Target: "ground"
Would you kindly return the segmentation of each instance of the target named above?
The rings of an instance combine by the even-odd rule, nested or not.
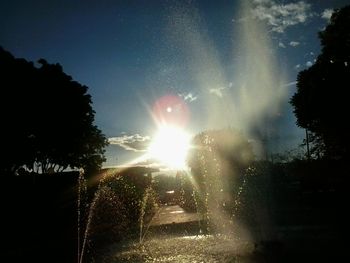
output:
[[[109,262],[113,263],[122,262],[204,262],[212,263],[231,262],[243,262],[247,263],[256,262],[302,262],[306,261],[313,262],[331,262],[340,258],[344,244],[340,244],[338,253],[334,253],[337,249],[338,243],[333,243],[332,240],[337,240],[328,229],[319,228],[278,228],[279,240],[266,240],[257,243],[251,240],[239,238],[224,233],[219,235],[204,235],[200,233],[199,216],[195,213],[187,212],[177,205],[165,205],[160,207],[157,213],[147,227],[143,236],[141,242],[134,242],[122,247],[118,244],[111,245],[99,262]]]

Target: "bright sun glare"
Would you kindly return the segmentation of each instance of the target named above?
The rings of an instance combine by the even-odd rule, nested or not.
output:
[[[170,126],[162,126],[159,130],[152,142],[148,150],[150,157],[159,160],[170,168],[177,169],[186,169],[186,161],[187,153],[189,149],[190,145],[190,136],[182,129],[176,127]]]

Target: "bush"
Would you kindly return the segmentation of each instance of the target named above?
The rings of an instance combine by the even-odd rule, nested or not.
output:
[[[88,256],[89,258],[97,256],[100,250],[105,249],[107,245],[120,242],[134,239],[139,236],[141,223],[146,224],[151,220],[157,208],[157,200],[156,195],[150,185],[148,188],[137,187],[133,181],[125,175],[116,174],[108,174],[101,180],[92,200],[90,206],[86,223],[86,227],[87,231],[85,237],[86,244],[83,250],[89,251]]]

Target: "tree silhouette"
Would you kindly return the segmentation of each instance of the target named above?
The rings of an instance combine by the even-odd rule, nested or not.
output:
[[[313,65],[307,69],[300,72],[297,79],[297,91],[292,98],[291,101],[297,121],[297,126],[307,129],[310,133],[310,141],[312,144],[312,153],[327,158],[339,159],[340,158],[349,158],[349,127],[347,123],[348,101],[347,91],[350,86],[350,5],[335,11],[332,16],[329,25],[318,34],[321,41],[322,51]]]
[[[219,185],[223,184],[222,189],[229,193],[232,189],[232,185],[238,185],[237,183],[242,175],[244,175],[247,168],[251,163],[254,157],[253,151],[250,143],[242,134],[230,128],[226,129],[205,131],[198,134],[193,138],[192,145],[193,146],[189,153],[188,160],[188,164],[191,169],[192,174],[200,187],[206,188],[205,184],[214,184],[216,180]]]
[[[251,145],[247,139],[240,133],[231,128],[205,131],[198,134],[193,138],[192,143],[193,146],[189,154],[188,161],[189,166],[193,169],[201,169],[198,167],[202,166],[202,161],[209,162],[220,162],[220,165],[229,164],[231,172],[233,167],[238,171],[244,170],[253,158],[253,153]]]
[[[200,192],[205,193],[210,193],[208,192],[227,194],[231,195],[241,183],[242,176],[245,174],[246,170],[251,163],[254,157],[251,145],[247,139],[240,133],[230,128],[231,129],[212,130],[199,133],[193,138],[192,145],[193,146],[188,157],[188,164],[191,169],[191,173]]]
[[[94,123],[94,112],[91,105],[91,97],[87,92],[87,87],[80,84],[63,72],[62,67],[58,64],[50,64],[41,58],[38,62],[40,67],[35,67],[33,63],[22,59],[17,59],[0,47],[0,69],[1,95],[2,101],[1,105],[2,123],[1,135],[2,155],[2,163],[0,169],[6,173],[12,173],[23,166],[30,170],[37,172],[61,171],[67,168],[84,168],[89,170],[99,168],[104,160],[104,148],[107,144],[106,138]]]

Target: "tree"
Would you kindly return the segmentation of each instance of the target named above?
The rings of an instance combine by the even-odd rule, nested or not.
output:
[[[293,96],[291,101],[297,121],[297,126],[307,129],[310,133],[310,141],[312,145],[311,151],[314,155],[332,159],[349,158],[349,125],[347,124],[348,100],[347,90],[350,88],[350,5],[335,11],[332,16],[329,24],[325,29],[318,34],[321,41],[322,50],[315,63],[307,69],[300,72],[297,78],[297,91]]]
[[[207,162],[207,166],[214,162],[218,162],[222,166],[230,166],[229,173],[231,173],[233,168],[238,172],[243,171],[253,159],[253,153],[251,145],[247,139],[240,133],[230,128],[226,129],[205,131],[198,134],[193,138],[192,143],[193,147],[189,155],[188,161],[189,167],[195,170],[200,168],[204,164],[201,162]]]
[[[200,212],[205,214],[209,218],[214,214],[221,214],[219,211],[223,209],[232,213],[244,180],[244,176],[254,157],[251,145],[247,139],[240,133],[232,129],[223,129],[221,130],[213,130],[200,133],[195,136],[192,142],[192,149],[189,154],[188,160],[188,164],[190,168],[196,190],[194,194],[196,199],[196,203]]]
[[[202,132],[198,134],[193,138],[192,145],[192,149],[189,154],[188,160],[188,164],[191,169],[194,178],[199,184],[206,183],[206,179],[211,180],[211,177],[215,181],[219,180],[217,183],[224,186],[222,188],[228,192],[232,190],[233,185],[238,185],[237,182],[241,176],[245,174],[245,171],[251,163],[254,157],[252,147],[248,140],[240,133],[230,128],[229,129],[213,130]]]
[[[71,77],[64,73],[62,67],[58,64],[50,64],[42,59],[38,61],[41,66],[35,67],[33,63],[22,59],[17,59],[0,47],[0,80],[2,89],[1,94],[2,102],[0,107],[2,116],[1,143],[3,153],[1,168],[2,172],[12,173],[21,167],[25,167],[29,170],[45,173],[49,171],[61,171],[67,168],[84,168],[89,170],[99,168],[104,160],[104,147],[108,144],[105,137],[94,123],[94,112],[91,105],[91,97],[87,92],[87,87],[75,81]]]

